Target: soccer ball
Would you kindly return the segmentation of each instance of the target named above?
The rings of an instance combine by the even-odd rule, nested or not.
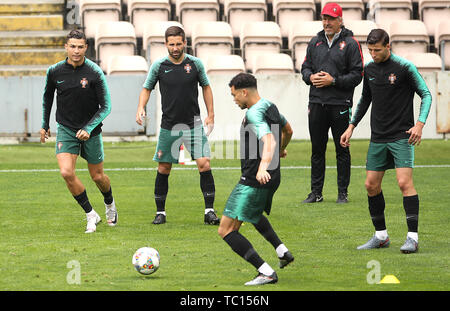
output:
[[[154,273],[159,267],[160,263],[160,256],[157,250],[153,248],[149,247],[142,247],[137,250],[134,254],[132,258],[132,263],[135,268],[138,272],[142,274],[147,275]]]

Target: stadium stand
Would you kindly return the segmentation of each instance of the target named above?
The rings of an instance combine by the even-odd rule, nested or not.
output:
[[[288,41],[294,63],[294,68],[299,71],[301,70],[301,66],[303,62],[306,55],[306,50],[309,42],[317,33],[323,29],[322,22],[320,21],[306,21],[304,22],[298,22],[292,25],[290,30],[289,37]]]
[[[420,19],[425,23],[428,33],[429,36],[434,36],[437,27],[441,21],[450,20],[450,0],[419,0],[418,7]]]
[[[372,29],[378,28],[376,24],[372,21],[366,20],[347,20],[349,21],[344,21],[346,28],[350,29],[353,33],[356,40],[360,43],[361,49],[363,53],[364,63],[365,63],[372,59],[369,53],[368,48],[366,43],[368,35]]]
[[[108,63],[107,70],[107,75],[118,75],[141,74],[146,74],[148,70],[148,65],[146,60],[143,56],[133,55],[121,56],[119,55],[111,57]]]
[[[265,53],[257,56],[253,67],[253,74],[269,74],[273,75],[294,73],[294,69],[293,62],[290,56],[284,53]]]
[[[225,19],[230,25],[232,29],[233,33],[233,37],[239,37],[241,30],[243,24],[247,22],[259,22],[267,20],[267,8],[265,0],[224,0],[224,15]]]
[[[219,21],[219,3],[215,0],[176,0],[176,14],[180,23],[184,25],[184,30],[187,37],[190,37],[192,33],[192,30],[196,23],[200,21]]]
[[[204,60],[210,55],[214,56],[217,55],[230,55],[233,53],[234,41],[232,34],[232,30],[229,24],[225,22],[217,21],[215,22],[199,22],[195,24],[192,33],[192,48],[194,55]]]
[[[321,0],[321,4],[323,8],[327,3],[332,2],[338,3],[342,8],[343,14],[342,13],[344,22],[348,20],[360,20],[364,19],[365,6],[362,0]]]
[[[275,22],[279,24],[281,31],[283,37],[289,37],[289,30],[292,24],[296,23],[300,20],[305,21],[310,21],[314,20],[316,13],[316,6],[314,0],[273,0],[273,14],[275,18]]]
[[[421,21],[417,20],[399,20],[391,23],[389,30],[391,44],[391,48],[393,52],[401,56],[412,53],[427,53],[429,44],[429,39],[426,28],[425,24]]]
[[[450,69],[450,20],[446,20],[439,23],[439,24],[436,30],[435,39],[435,45],[439,53],[442,60],[442,70],[446,70]]]
[[[368,2],[369,6],[369,11],[367,19],[372,20],[381,28],[388,30],[389,26],[392,21],[404,20],[408,20],[412,18],[413,6],[411,0],[373,0]]]
[[[168,21],[171,16],[171,9],[169,0],[128,0],[128,6],[127,13],[129,17],[129,21],[134,25],[135,29],[136,37],[142,38],[146,24],[150,21]]]
[[[430,72],[437,71],[441,70],[442,62],[442,61],[439,55],[435,53],[411,53],[406,55],[405,54],[405,58],[409,60],[417,67],[418,71],[422,74],[426,72]]]
[[[214,57],[209,57],[206,62],[205,67],[206,71],[208,75],[222,74],[235,75],[242,72],[246,71],[244,62],[241,56],[237,55],[219,55]]]
[[[134,28],[131,23],[122,21],[116,22],[103,22],[98,25],[95,37],[95,41],[96,59],[102,70],[106,72],[108,63],[110,58],[115,55],[135,55],[136,49],[136,38]]]
[[[86,37],[89,39],[95,37],[97,27],[100,23],[108,21],[120,21],[122,18],[122,13],[121,4],[120,0],[80,0],[80,4],[81,24],[85,33]]]
[[[165,22],[159,21],[161,22],[149,22],[144,30],[143,43],[143,54],[146,58],[148,63],[151,64],[157,59],[163,57],[167,55],[167,49],[165,46],[165,32],[168,27],[173,26],[178,26],[182,28],[184,27],[178,22],[174,21],[169,21]]]
[[[257,56],[262,53],[278,53],[281,51],[282,43],[281,31],[279,26],[274,22],[266,21],[264,22],[248,22],[243,24],[240,35],[240,43],[242,54],[247,70],[251,71],[252,70]]]
[[[67,33],[64,29],[64,22],[63,13],[65,9],[65,5],[64,0],[40,1],[0,1],[0,76],[36,76],[45,75],[48,67],[53,64],[65,58],[65,53],[64,44]]]

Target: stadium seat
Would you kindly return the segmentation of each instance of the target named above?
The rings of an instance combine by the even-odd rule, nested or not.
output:
[[[257,56],[253,67],[253,74],[268,74],[272,75],[281,74],[290,74],[295,72],[294,69],[293,62],[290,56],[284,53],[265,53]]]
[[[447,21],[440,22],[438,26],[437,27],[435,37],[435,45],[438,51],[443,62],[443,66],[446,70],[450,69],[450,20],[445,20]]]
[[[279,53],[282,46],[282,39],[279,25],[274,22],[266,21],[268,22],[250,22],[243,24],[240,35],[240,43],[243,57],[247,70],[252,70],[254,65],[255,60],[258,55],[264,53]]]
[[[405,55],[405,58],[411,61],[417,68],[420,73],[439,71],[441,70],[442,62],[442,61],[439,55],[434,53],[412,53]]]
[[[321,21],[305,21],[303,22],[297,22],[291,26],[288,41],[289,45],[289,49],[291,50],[294,63],[294,67],[299,71],[301,70],[301,66],[303,62],[306,55],[306,52],[309,41],[319,32],[324,29]]]
[[[112,56],[109,61],[107,68],[107,75],[120,75],[141,74],[146,74],[148,70],[148,65],[146,60],[143,56],[134,55],[130,56]]]
[[[343,17],[344,23],[349,20],[360,20],[364,19],[365,15],[364,17],[365,6],[362,0],[321,0],[322,9],[327,3],[332,2],[338,3],[342,8],[343,13]]]
[[[224,5],[224,14],[226,21],[230,24],[233,33],[233,37],[239,37],[241,30],[243,24],[247,22],[261,22],[267,20],[267,8],[265,0],[225,0]]]
[[[404,20],[408,20],[412,18],[413,7],[411,0],[372,0],[368,2],[369,6],[369,11],[367,19],[372,20],[381,28],[387,31],[389,30],[389,26],[392,21]]]
[[[345,21],[345,27],[349,29],[353,32],[355,40],[356,38],[360,44],[363,54],[365,62],[368,58],[365,56],[369,53],[368,48],[366,43],[368,34],[369,34],[372,29],[374,29],[378,28],[376,24],[372,21],[366,20],[348,20],[350,21]]]
[[[121,21],[117,22],[104,22],[98,25],[95,37],[95,44],[96,58],[102,70],[106,72],[108,63],[110,58],[115,55],[134,55],[136,51],[136,38],[133,25],[128,22]]]
[[[184,27],[181,24],[175,21],[165,21],[167,22],[159,21],[147,23],[145,30],[144,28],[143,43],[143,52],[147,60],[151,64],[156,60],[167,55],[167,49],[165,45],[165,32],[168,27],[173,26],[178,26],[182,28]]]
[[[208,75],[220,74],[235,75],[242,72],[246,71],[244,62],[241,56],[237,55],[219,55],[215,57],[209,57],[206,62],[205,67],[206,71]]]
[[[193,27],[197,22],[202,21],[219,21],[219,4],[217,0],[176,0],[176,14],[180,23],[184,25],[184,29],[187,37],[191,37]]]
[[[227,22],[215,21],[217,22],[200,22],[196,23],[192,31],[192,47],[195,56],[204,60],[211,55],[229,55],[233,53],[234,42],[231,27]]]
[[[316,12],[316,8],[314,0],[273,0],[273,14],[275,17],[275,21],[279,24],[281,31],[283,37],[289,37],[289,30],[293,24],[300,20],[305,21],[310,21],[314,20]]]
[[[117,21],[121,20],[121,4],[120,0],[80,0],[80,7],[81,23],[84,30],[85,34],[88,39],[95,37],[97,26],[101,23],[107,21]]]
[[[429,39],[426,28],[423,22],[418,20],[399,20],[391,23],[389,30],[391,46],[392,51],[396,54],[403,56],[410,53],[425,53],[428,51]]]
[[[142,38],[146,24],[150,21],[168,21],[170,18],[170,5],[169,0],[128,0],[128,14],[130,18],[130,22],[134,25],[136,34],[137,37]]]
[[[436,28],[441,21],[450,20],[450,0],[419,0],[419,15],[421,19],[425,24],[427,28],[428,34],[430,36],[435,36]]]

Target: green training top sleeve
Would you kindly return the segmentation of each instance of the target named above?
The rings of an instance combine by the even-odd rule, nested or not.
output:
[[[95,86],[96,95],[99,103],[99,109],[94,115],[82,129],[90,134],[94,128],[95,128],[110,114],[111,110],[111,98],[109,90],[105,76],[103,72],[98,65],[90,61],[86,60],[86,64],[88,64],[94,71],[97,75],[97,78]]]
[[[42,117],[41,128],[45,129],[46,131],[49,129],[49,125],[50,115],[54,99],[54,96],[56,87],[53,80],[52,79],[52,70],[53,66],[52,66],[48,68],[46,76],[46,80],[44,90],[42,108],[43,106]]]
[[[408,74],[410,78],[409,81],[411,81],[414,90],[421,98],[421,102],[420,111],[418,119],[421,123],[426,123],[427,117],[428,117],[432,102],[432,97],[430,92],[423,78],[418,71],[415,65],[411,63],[408,63]]]
[[[209,79],[206,73],[206,71],[202,62],[201,59],[196,57],[192,57],[193,60],[196,67],[197,67],[198,73],[198,79],[200,86],[207,86],[210,84]]]
[[[155,61],[150,67],[147,77],[143,85],[143,88],[150,90],[153,90],[155,86],[158,81],[158,74],[161,64],[165,59],[164,57],[163,59]]]
[[[366,113],[371,103],[372,99],[372,95],[367,78],[367,75],[364,75],[363,82],[363,88],[361,97],[357,105],[353,114],[353,116],[350,122],[350,124],[354,124],[355,128],[362,119]]]

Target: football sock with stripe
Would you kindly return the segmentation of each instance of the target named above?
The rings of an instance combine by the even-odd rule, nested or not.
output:
[[[206,207],[204,208],[209,210],[214,208],[215,192],[215,185],[214,178],[212,174],[211,170],[209,170],[204,172],[200,172],[200,187],[204,197],[205,206]]]
[[[157,209],[157,213],[164,213],[165,211],[165,203],[168,191],[168,182],[169,174],[162,174],[158,172],[157,173],[155,180],[154,196],[155,202]]]
[[[416,241],[418,240],[417,235],[418,229],[418,225],[419,203],[419,199],[418,195],[415,195],[411,196],[407,196],[403,197],[403,206],[406,214],[406,218],[408,230],[409,233],[417,233],[415,234],[411,234],[409,235],[414,237]]]
[[[222,239],[232,248],[232,250],[244,259],[251,264],[258,270],[264,263],[264,261],[254,249],[251,243],[242,235],[237,231],[232,231]]]
[[[86,190],[85,189],[82,193],[76,196],[73,196],[78,203],[83,209],[86,212],[84,213],[88,213],[92,211],[92,207],[87,196]]]

